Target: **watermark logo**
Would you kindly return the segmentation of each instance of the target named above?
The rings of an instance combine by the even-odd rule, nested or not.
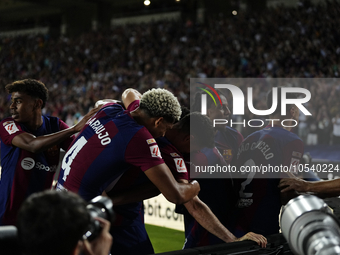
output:
[[[206,115],[207,113],[207,95],[208,94],[211,97],[215,104],[216,107],[217,105],[216,101],[215,99],[211,92],[206,89],[199,87],[198,88],[205,92],[208,93],[206,94],[202,94],[201,97],[201,113],[202,115]],[[201,84],[205,86],[211,90],[217,97],[218,98],[221,105],[222,107],[222,101],[219,95],[215,89],[209,85],[201,82],[196,82],[199,84]]]
[[[291,87],[281,87],[281,114],[286,116],[286,104],[292,104],[299,108],[304,115],[312,115],[302,104],[307,102],[311,99],[311,94],[309,90],[303,88]],[[235,85],[229,84],[215,84],[214,87],[218,89],[227,89],[231,92],[233,99],[233,114],[238,115],[244,115],[244,110],[245,98],[243,93],[241,89]],[[278,88],[273,86],[272,90],[272,105],[270,109],[264,110],[260,110],[256,109],[253,105],[253,88],[248,86],[247,91],[247,103],[249,111],[255,115],[265,116],[274,113],[277,108],[278,104]],[[201,112],[204,115],[206,115],[207,107],[207,95],[202,93],[201,98],[202,105]],[[306,96],[303,98],[287,98],[288,93],[304,94]],[[216,95],[222,104],[221,98],[213,87],[203,83],[200,83],[211,89]],[[207,90],[202,88],[198,88],[209,94],[212,98],[216,105],[217,105],[215,100],[212,94]]]
[[[264,110],[255,109],[253,102],[253,87],[247,87],[247,105],[250,112],[255,115],[262,116],[267,116],[273,114],[277,109],[279,100],[280,102],[281,115],[286,117],[287,113],[286,110],[288,105],[294,105],[304,114],[309,116],[312,115],[303,105],[309,101],[311,97],[310,91],[304,88],[294,87],[281,87],[281,94],[278,93],[278,87],[272,87],[272,104],[270,109]],[[198,84],[202,84],[211,90],[211,92],[205,88],[198,87],[197,88],[207,93],[201,93],[201,115],[207,115],[207,94],[211,97],[215,105],[218,106],[213,94],[214,93],[223,107],[221,98],[215,89],[227,89],[231,94],[233,98],[233,115],[245,115],[245,111],[244,107],[245,103],[245,96],[240,88],[231,84],[214,84],[214,87],[202,82],[195,82]],[[263,127],[265,122],[261,119],[250,119],[247,123],[249,127]],[[280,121],[283,127],[294,127],[298,125],[297,120],[293,119],[285,119]],[[224,125],[228,124],[229,120],[225,119],[213,119],[213,126],[220,125]],[[287,94],[292,93],[305,96],[304,97],[294,98],[289,98]],[[246,123],[246,119],[241,122],[234,122],[230,120],[230,125],[241,124],[245,127]],[[278,121],[280,119],[264,119],[267,121],[274,127],[274,121]]]

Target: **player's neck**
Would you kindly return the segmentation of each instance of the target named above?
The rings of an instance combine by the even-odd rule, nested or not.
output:
[[[25,123],[23,123],[29,130],[34,131],[41,127],[43,123],[43,121],[41,113],[40,114],[36,114],[29,122]]]
[[[146,127],[147,128],[148,128],[154,125],[154,118],[151,118],[147,113],[140,109],[138,109],[130,113],[133,118],[138,124]]]
[[[140,125],[146,126],[145,125],[145,118],[148,116],[144,116],[145,114],[144,112],[139,109],[136,110],[130,113],[134,120]]]

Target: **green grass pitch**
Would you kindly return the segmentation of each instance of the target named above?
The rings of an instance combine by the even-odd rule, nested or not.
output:
[[[159,253],[177,250],[181,250],[183,246],[185,238],[184,232],[163,227],[155,226],[156,225],[145,224],[145,226],[153,246],[155,253]]]

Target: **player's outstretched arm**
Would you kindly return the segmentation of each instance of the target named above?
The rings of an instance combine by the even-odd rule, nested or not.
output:
[[[145,172],[146,175],[150,180],[159,190],[165,197],[169,201],[176,204],[182,204],[189,201],[199,193],[200,188],[199,183],[195,181],[188,183],[178,183],[174,178],[171,172],[165,163],[158,165],[148,169]]]
[[[208,231],[227,243],[237,241],[248,240],[252,240],[258,243],[261,247],[265,247],[267,242],[266,238],[261,235],[256,234],[252,233],[252,235],[249,233],[243,237],[238,239],[223,225],[213,213],[207,205],[196,196],[193,199],[186,203],[184,205],[188,211],[195,219],[198,223]]]
[[[60,143],[72,135],[78,132],[83,128],[86,123],[100,108],[94,108],[85,115],[84,118],[75,125],[71,127],[55,133],[47,135],[36,137],[29,133],[22,133],[16,136],[12,140],[12,145],[31,152],[36,153],[44,151],[49,148],[55,145]]]
[[[193,199],[184,204],[184,205],[188,211],[195,219],[198,223],[208,231],[216,236],[225,242],[232,242],[236,240],[237,238],[226,228],[224,226],[218,219],[210,209],[204,202],[200,200],[198,196],[195,196]]]
[[[126,109],[127,109],[130,104],[136,100],[140,100],[142,96],[143,95],[136,90],[131,88],[128,89],[126,89],[122,94],[122,102],[124,105]]]
[[[122,102],[118,100],[112,99],[100,99],[102,100],[98,100],[95,104],[95,108],[104,106],[105,104],[112,103],[117,103],[121,105],[122,105]]]
[[[321,198],[340,196],[340,179],[337,179],[325,181],[319,181],[311,182],[296,178],[286,178],[281,180],[278,187],[281,189],[281,192],[287,192],[293,190],[299,193],[306,193],[315,195]]]

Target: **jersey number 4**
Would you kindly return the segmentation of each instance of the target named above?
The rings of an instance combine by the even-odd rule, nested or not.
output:
[[[69,175],[71,168],[72,167],[70,167],[74,159],[78,153],[83,147],[87,142],[88,141],[84,138],[86,137],[82,137],[76,141],[73,145],[67,152],[64,157],[62,163],[62,169],[64,172],[63,176],[63,180],[66,181],[68,175]]]

